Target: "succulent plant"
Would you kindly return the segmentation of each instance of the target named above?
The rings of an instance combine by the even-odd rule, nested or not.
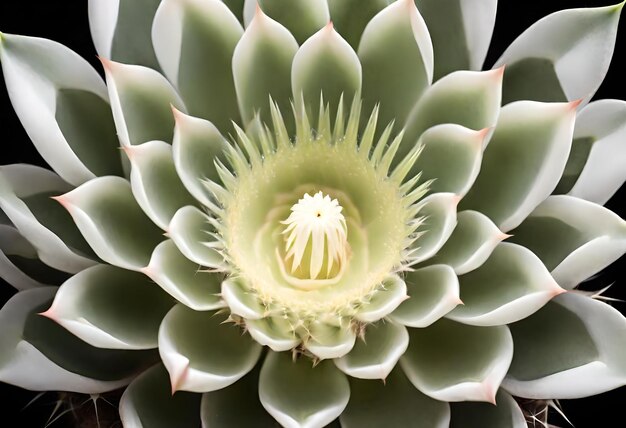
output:
[[[576,288],[626,252],[626,223],[603,205],[626,179],[626,101],[590,101],[609,68],[622,6],[565,10],[541,19],[514,41],[491,70],[481,71],[495,22],[496,0],[161,0],[89,0],[90,27],[107,80],[70,49],[49,40],[0,33],[0,59],[9,96],[20,121],[51,170],[21,163],[0,167],[0,276],[19,290],[0,311],[0,381],[31,389],[97,394],[125,387],[119,413],[125,427],[322,427],[332,423],[345,427],[526,427],[520,399],[553,400],[588,396],[626,385],[626,319],[596,294]]]

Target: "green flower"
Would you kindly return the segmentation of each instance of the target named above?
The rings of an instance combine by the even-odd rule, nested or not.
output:
[[[548,400],[594,395],[626,384],[626,319],[607,304],[575,287],[626,253],[626,223],[603,205],[625,180],[626,102],[609,99],[588,103],[602,81],[611,60],[621,4],[604,8],[567,10],[550,15],[529,28],[505,52],[493,70],[481,71],[495,21],[496,0],[258,0],[116,0],[89,0],[91,30],[105,70],[106,82],[79,56],[53,41],[0,33],[0,57],[9,97],[32,142],[55,172],[24,164],[0,166],[0,275],[20,291],[0,310],[0,380],[33,390],[57,390],[96,394],[126,386],[120,405],[121,422],[128,427],[322,427],[337,420],[342,427],[526,427],[525,416],[513,397]]]

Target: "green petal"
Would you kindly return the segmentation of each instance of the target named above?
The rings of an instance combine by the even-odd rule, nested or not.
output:
[[[614,6],[563,10],[552,14],[542,19],[529,28],[513,42],[498,61],[496,67],[507,64],[503,93],[503,103],[519,100],[554,101],[573,101],[579,99],[590,100],[602,82],[610,64],[614,49],[619,18],[623,3]]]
[[[96,71],[80,56],[58,43],[43,39],[3,34],[0,40],[0,59],[8,93],[14,109],[35,147],[50,166],[65,180],[74,185],[79,185],[99,175],[122,175],[122,167],[117,138],[109,104],[106,86]]]
[[[193,309],[200,311],[212,310],[226,306],[219,295],[222,275],[214,272],[202,271],[199,266],[186,258],[171,240],[166,240],[157,246],[152,254],[149,264],[142,271],[168,293],[180,302]]]
[[[378,102],[380,105],[379,120],[384,126],[394,120],[398,125],[403,126],[410,112],[425,89],[431,84],[433,77],[433,49],[428,29],[413,0],[401,0],[392,3],[380,12],[367,24],[359,44],[358,53],[363,69],[363,95],[365,113],[369,113]]]
[[[369,300],[365,302],[360,306],[356,315],[356,319],[368,323],[377,321],[392,313],[401,303],[407,299],[407,288],[404,280],[399,275],[391,275],[384,279],[379,289],[373,294]]]
[[[249,372],[256,364],[261,354],[262,347],[245,335],[237,325],[224,323],[225,317],[212,312],[198,312],[179,304],[172,309],[164,319],[159,332],[159,351],[164,364],[169,372],[173,391],[207,392],[221,389],[232,384]]]
[[[10,220],[24,237],[37,251],[37,255],[43,262],[56,269],[71,273],[75,273],[95,264],[93,253],[81,235],[67,212],[50,198],[68,191],[72,188],[57,175],[49,170],[26,164],[0,166],[0,209]]]
[[[114,265],[132,270],[139,270],[147,265],[153,248],[163,239],[159,230],[142,211],[133,196],[130,184],[124,179],[117,177],[101,177],[88,182],[70,192],[56,198],[68,211],[84,237],[96,254],[103,260]]]
[[[241,25],[226,5],[219,0],[163,0],[156,14],[152,31],[152,38],[157,56],[166,76],[178,89],[191,115],[208,119],[223,131],[232,129],[231,121],[239,122],[239,114],[231,64],[234,48],[244,32]]]
[[[356,341],[356,333],[349,326],[343,325],[338,326],[327,324],[321,321],[315,321],[309,328],[310,337],[304,343],[304,347],[321,360],[339,358],[344,356],[352,350]]]
[[[497,0],[416,0],[417,6],[428,26],[432,39],[434,51],[435,63],[434,75],[436,80],[454,71],[461,70],[481,70],[488,50],[496,19]]]
[[[257,320],[263,318],[268,315],[266,308],[262,306],[256,295],[253,292],[244,282],[243,278],[230,278],[222,282],[222,297],[227,303],[231,313],[249,320]]]
[[[342,428],[377,428],[386,426],[392,427],[433,428],[448,428],[450,420],[450,408],[448,404],[425,396],[410,383],[400,369],[395,369],[384,382],[355,379],[350,379],[351,397],[347,407],[340,417]]]
[[[496,396],[496,405],[489,403],[479,403],[475,402],[455,403],[451,405],[451,421],[450,428],[527,428],[528,426],[524,415],[520,407],[512,396],[500,389]]]
[[[555,280],[563,287],[571,289],[612,263],[626,252],[626,222],[613,212],[599,205],[570,196],[560,195],[549,197],[531,213],[529,217],[514,231],[512,241],[529,248],[538,256],[550,271]]]
[[[410,343],[408,350],[401,359],[401,365],[409,380],[422,392],[436,399],[444,401],[479,401],[494,402],[497,390],[509,367],[513,354],[513,341],[507,326],[491,327],[474,327],[443,319],[425,329],[409,329]]]
[[[527,398],[558,399],[579,398],[599,394],[626,384],[626,318],[615,309],[606,304],[571,291],[556,298],[541,310],[527,319],[511,325],[511,330],[515,344],[515,354],[507,377],[503,383],[504,388],[514,395]]]
[[[299,45],[289,31],[279,23],[273,20],[263,13],[259,7],[254,17],[234,51],[232,64],[235,86],[240,109],[244,123],[250,122],[258,111],[262,121],[269,124],[271,120],[270,107],[270,97],[277,103],[281,111],[289,111],[290,107],[291,87],[290,83],[292,62]]]
[[[121,62],[146,66],[158,70],[158,64],[152,46],[151,34],[152,22],[158,6],[161,0],[88,0],[89,20],[92,38],[99,55],[105,58]]]
[[[461,300],[465,303],[455,309],[446,316],[453,320],[467,324],[481,326],[501,325],[511,323],[527,317],[538,310],[554,297],[565,291],[559,287],[541,261],[529,250],[524,247],[510,243],[500,243],[482,266],[460,277]]]
[[[288,319],[284,319],[279,316],[267,317],[256,320],[246,319],[246,329],[250,334],[254,340],[262,345],[267,346],[274,351],[279,352],[287,351],[293,349],[300,344],[300,340],[295,334],[295,326],[291,325]]]
[[[157,333],[161,321],[174,302],[142,274],[106,265],[98,265],[83,271],[66,281],[60,288],[51,307],[46,311],[45,315],[61,325],[78,337],[95,347],[114,349],[149,349],[157,347]]]
[[[473,187],[460,204],[461,209],[472,209],[486,214],[502,231],[506,232],[519,225],[530,212],[552,192],[559,180],[566,163],[571,144],[577,103],[540,103],[529,101],[519,101],[503,108],[493,137],[485,152],[480,173]]]
[[[389,317],[393,320],[407,326],[417,328],[424,328],[430,325],[462,303],[459,296],[459,283],[454,271],[447,265],[434,265],[405,273],[405,278],[409,299],[402,303]]]
[[[3,327],[0,331],[0,381],[32,390],[57,390],[94,394],[117,389],[129,383],[139,370],[159,358],[153,351],[128,351],[101,349],[90,346],[51,320],[37,313],[47,309],[56,292],[56,287],[40,287],[34,289],[22,291],[12,297],[0,311],[0,322]]]
[[[355,50],[358,48],[363,32],[366,26],[375,15],[390,4],[391,0],[372,0],[365,2],[361,0],[328,0],[331,19],[334,25],[337,30]]]
[[[386,379],[408,347],[409,337],[405,327],[388,320],[372,324],[368,324],[365,328],[363,337],[355,345],[348,355],[334,360],[335,365],[349,376],[362,379]]]
[[[233,14],[234,15],[235,15],[241,24],[243,24],[243,20],[244,6],[245,0],[222,0],[229,8]]]
[[[284,0],[258,0],[258,3],[261,8],[268,16],[277,21],[287,28],[294,36],[299,44],[302,44],[317,31],[329,22],[330,18],[327,0],[290,0],[287,5]],[[255,0],[246,0],[246,6],[253,10],[247,3],[255,4]]]
[[[452,234],[446,243],[433,259],[434,262],[446,264],[452,267],[457,275],[461,275],[469,272],[481,266],[488,258],[499,243],[503,240],[509,237],[509,235],[503,234],[493,223],[489,218],[478,212],[469,210],[460,212],[457,217],[458,223]]]
[[[172,219],[168,227],[168,235],[174,242],[183,255],[190,260],[202,266],[209,267],[215,269],[223,269],[227,266],[222,252],[222,244],[212,235],[216,232],[210,222],[210,218],[199,209],[193,206],[187,206],[178,210]]]
[[[160,364],[147,370],[135,379],[126,389],[121,398],[119,408],[121,420],[124,426],[136,428],[169,428],[173,427],[182,428],[197,428],[200,423],[200,405],[201,395],[187,392],[179,392],[172,394],[169,385],[168,374],[164,367]]]
[[[130,160],[132,166],[130,179],[132,191],[138,203],[149,218],[162,229],[166,230],[176,211],[181,207],[195,203],[195,199],[188,193],[177,174],[172,156],[172,146],[162,141],[151,141],[140,145],[127,147],[125,151]]]
[[[171,110],[172,106],[184,111],[184,105],[173,87],[162,75],[151,69],[140,66],[123,64],[102,59],[105,71],[108,89],[114,118],[118,136],[123,147],[141,144],[149,141],[156,140],[172,142],[174,123],[174,117]]]
[[[294,99],[299,102],[303,96],[307,109],[308,117],[317,118],[320,96],[323,96],[324,102],[331,105],[331,118],[335,113],[342,94],[345,100],[351,101],[361,88],[362,74],[361,65],[355,52],[345,40],[329,24],[310,37],[300,48],[293,59],[291,80]],[[298,109],[301,104],[297,103]]]
[[[307,358],[300,358],[294,361],[289,353],[279,353],[269,352],[262,366],[259,383],[259,396],[262,404],[268,412],[283,426],[287,428],[309,428],[325,426],[339,416],[346,407],[350,394],[349,384],[344,374],[339,371],[330,361],[323,361],[314,367],[311,366],[311,360]]]

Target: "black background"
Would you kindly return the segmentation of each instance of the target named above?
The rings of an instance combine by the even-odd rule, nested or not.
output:
[[[1,0],[0,5],[0,31],[4,32],[49,38],[66,45],[88,60],[100,71],[100,67],[89,33],[87,15],[87,1],[53,1]],[[603,6],[613,4],[612,0],[576,0],[522,1],[500,0],[495,32],[485,68],[489,68],[509,44],[524,30],[537,20],[550,13],[564,8]],[[614,391],[589,398],[562,402],[565,413],[577,428],[626,426],[623,407],[626,402],[626,386]],[[21,410],[36,394],[0,383],[0,426],[13,427],[43,427],[54,406],[55,396],[47,393],[26,409]],[[4,84],[0,83],[0,164],[23,162],[45,165],[43,160],[34,149],[11,108]],[[626,17],[622,17],[613,64],[595,99],[609,98],[626,99]],[[600,274],[588,287],[593,290],[614,283],[607,296],[626,299],[626,256]],[[626,185],[606,205],[622,217],[626,217]],[[12,293],[12,288],[0,283],[0,303],[5,301]],[[626,303],[615,303],[614,307],[626,314]],[[62,419],[52,424],[52,428],[61,428],[67,424]],[[552,422],[562,426],[568,426],[564,421],[554,418]]]

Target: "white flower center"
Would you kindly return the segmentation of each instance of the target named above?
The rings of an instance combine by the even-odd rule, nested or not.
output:
[[[291,259],[291,273],[301,278],[312,279],[327,279],[333,275],[330,274],[340,269],[347,257],[348,252],[347,229],[346,221],[342,212],[343,208],[336,199],[332,199],[320,191],[312,197],[307,193],[295,204],[291,208],[291,212],[288,218],[282,222],[286,227],[282,233],[286,235],[285,246],[285,264],[288,266]]]

